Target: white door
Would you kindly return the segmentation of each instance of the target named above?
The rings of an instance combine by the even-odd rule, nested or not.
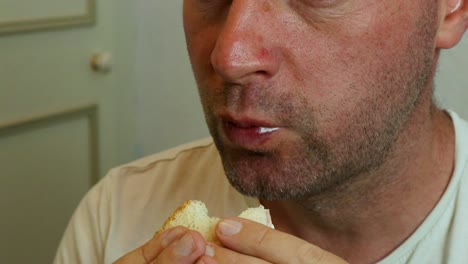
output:
[[[86,14],[91,0],[54,1],[13,0],[0,2],[0,54],[0,263],[51,263],[65,227],[74,209],[84,194],[108,168],[116,163],[116,136],[114,107],[116,100],[112,71],[105,73],[92,71],[89,60],[93,54],[104,50],[113,51],[112,21],[113,3],[109,0],[96,1],[97,9],[96,22],[86,25],[8,33],[4,31],[68,22],[61,17],[72,17],[76,14]],[[30,19],[38,20],[38,24],[23,22]]]

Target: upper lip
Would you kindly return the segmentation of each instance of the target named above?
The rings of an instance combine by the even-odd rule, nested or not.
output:
[[[220,115],[221,118],[224,123],[229,123],[241,128],[262,127],[269,128],[280,127],[279,125],[272,121],[259,117],[254,117],[245,115],[241,115],[235,116],[231,114],[226,113]]]

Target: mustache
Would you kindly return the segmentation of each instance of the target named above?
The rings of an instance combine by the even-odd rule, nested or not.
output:
[[[317,125],[314,117],[318,114],[314,110],[313,105],[307,101],[306,97],[301,91],[292,89],[280,89],[276,87],[266,86],[247,86],[231,84],[223,84],[213,87],[206,86],[199,88],[199,92],[203,106],[207,115],[213,117],[225,112],[236,113],[251,113],[269,117],[284,126],[298,129],[304,133],[308,133],[312,130],[315,130]]]
[[[230,84],[224,84],[214,88],[206,87],[199,89],[202,103],[211,106],[212,110],[216,109],[220,109],[238,113],[247,111],[272,116],[285,123],[289,123],[296,118],[293,117],[303,112],[308,113],[308,115],[312,115],[312,106],[307,103],[304,95],[300,92],[284,92],[280,89],[276,87],[266,86],[250,86]]]

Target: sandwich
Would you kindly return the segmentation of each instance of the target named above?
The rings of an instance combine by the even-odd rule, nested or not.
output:
[[[158,232],[159,233],[176,226],[183,226],[199,232],[207,241],[218,243],[218,241],[215,232],[217,224],[221,218],[213,217],[208,216],[208,210],[206,206],[203,202],[196,200],[187,200],[186,202],[176,209],[172,215],[166,220],[162,227]],[[239,217],[251,220],[265,225],[274,228],[270,218],[269,210],[265,209],[261,204],[259,207],[247,209],[239,215]]]

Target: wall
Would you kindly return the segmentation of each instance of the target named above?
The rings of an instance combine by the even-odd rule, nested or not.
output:
[[[136,67],[137,63],[136,56],[137,34],[138,36],[137,18],[142,14],[138,14],[136,10],[137,3],[142,0],[134,1],[118,0],[120,1],[113,1],[113,17],[114,25],[112,34],[113,36],[113,66],[112,70],[113,86],[116,98],[114,108],[117,113],[118,118],[115,122],[115,127],[118,151],[116,152],[117,161],[114,166],[127,162],[136,158],[134,150],[136,144],[137,116],[145,113],[137,113],[137,94]]]
[[[158,1],[138,0],[137,5],[137,20],[138,30],[136,60],[136,87],[137,91],[136,130],[137,144],[134,148],[135,156],[141,156],[171,147],[191,140],[207,136],[208,134],[198,97],[185,46],[182,22],[182,1]]]
[[[450,50],[446,50],[442,51],[441,59],[436,80],[436,97],[441,105],[456,111],[467,120],[468,118],[468,31],[463,40],[454,48]]]

